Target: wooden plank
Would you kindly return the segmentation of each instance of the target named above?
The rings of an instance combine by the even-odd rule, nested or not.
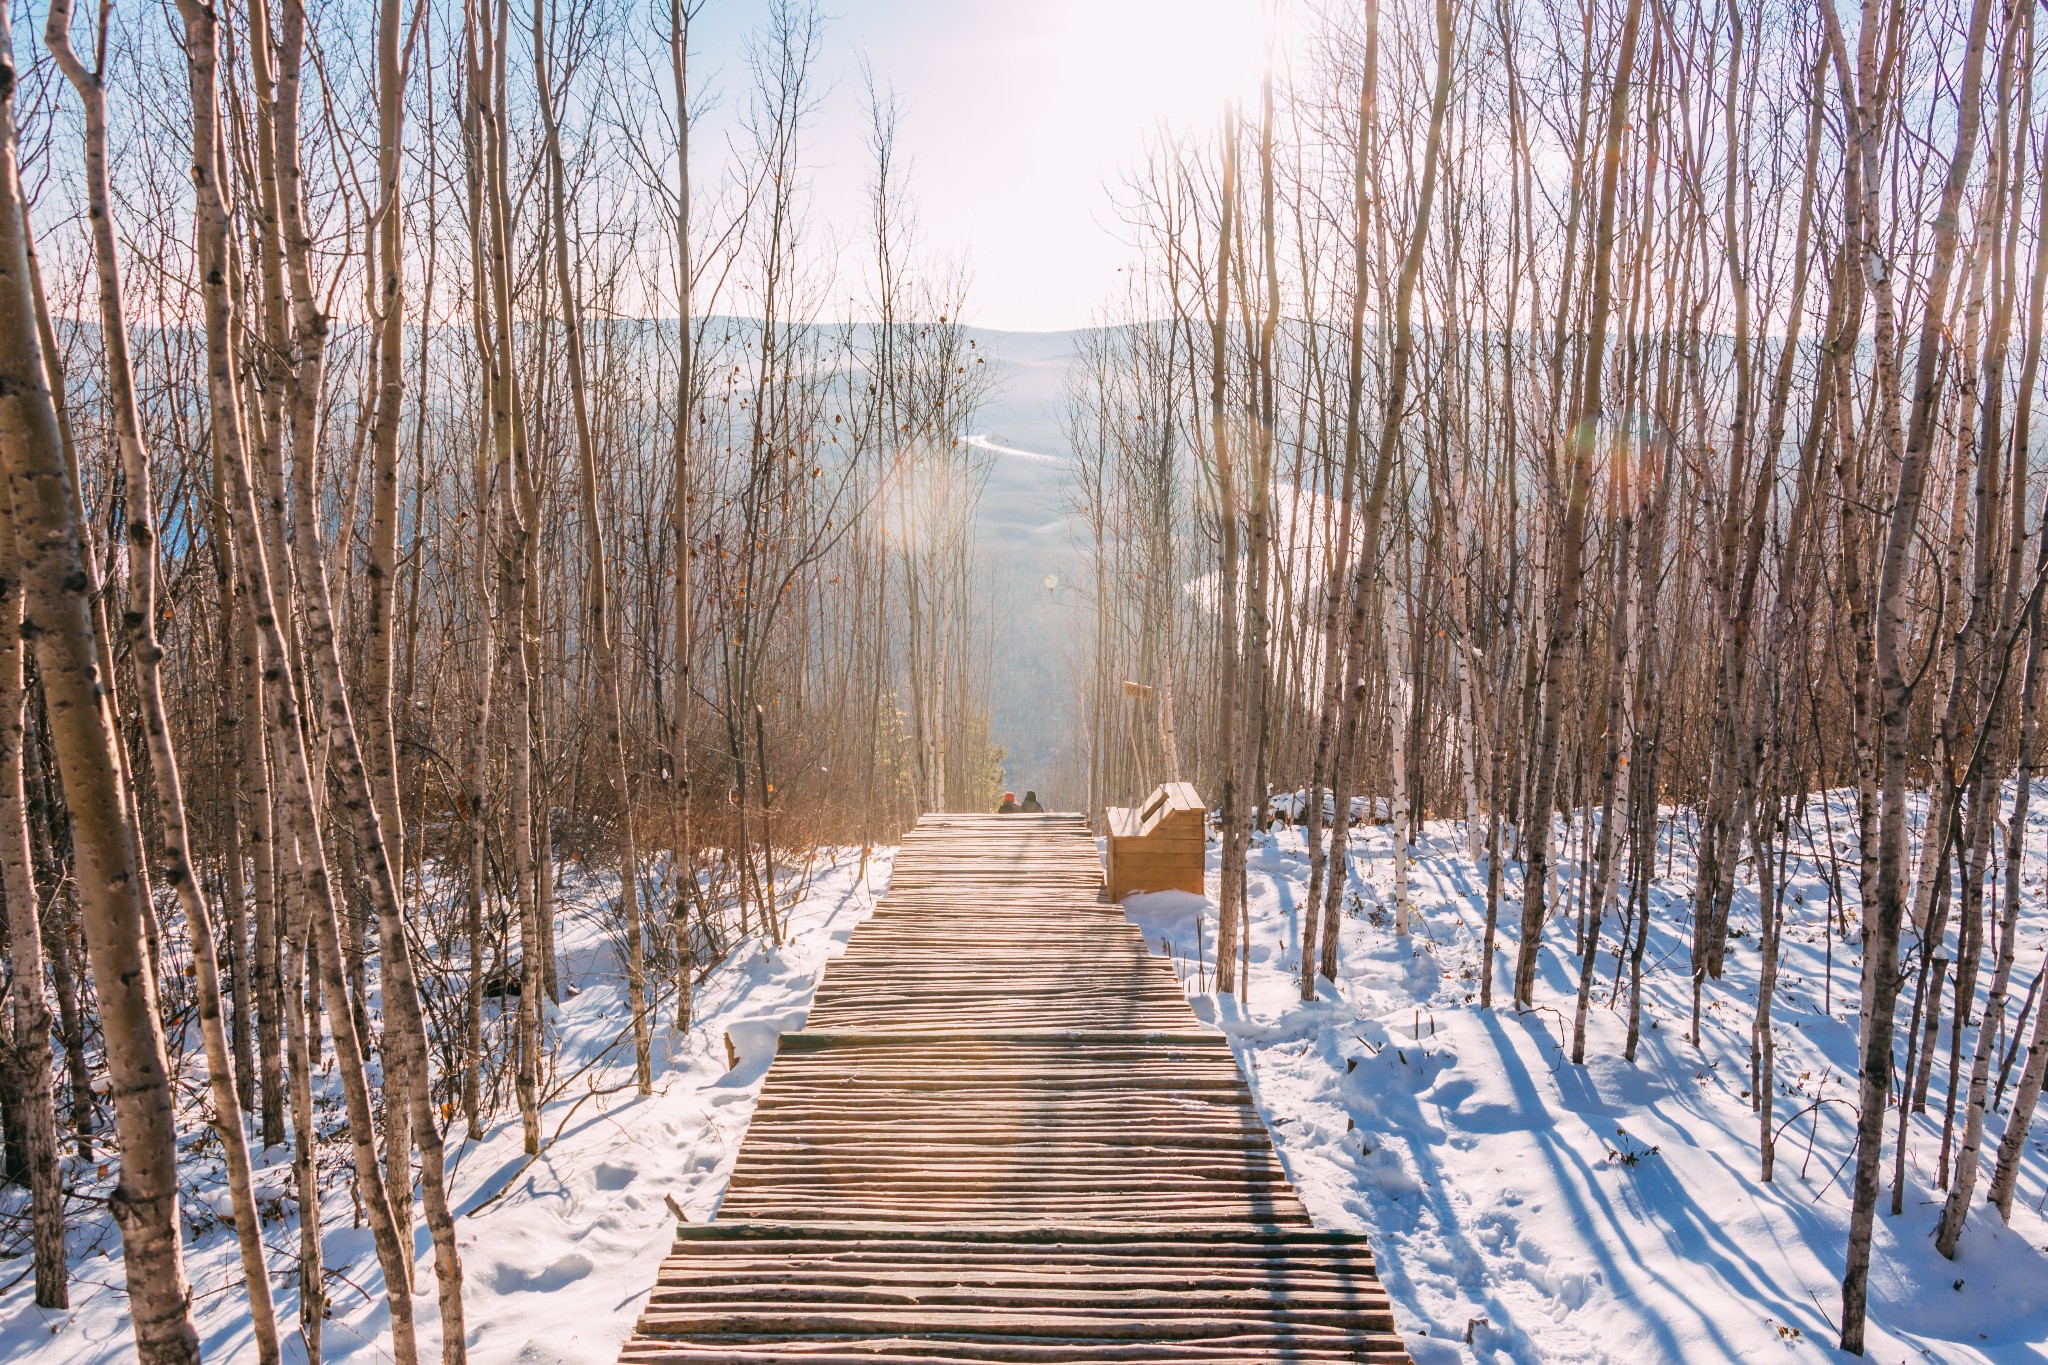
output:
[[[1007,1032],[949,1030],[916,1030],[832,1031],[807,1029],[783,1036],[782,1052],[793,1054],[849,1047],[915,1047],[968,1039],[984,1044],[1025,1043],[1035,1044],[1073,1042],[1146,1044],[1177,1049],[1213,1050],[1228,1056],[1228,1045],[1220,1034],[1158,1030],[1021,1029]],[[872,1067],[878,1059],[870,1057],[865,1062]]]

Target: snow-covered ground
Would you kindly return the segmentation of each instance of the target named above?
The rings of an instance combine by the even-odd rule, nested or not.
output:
[[[1623,1062],[1627,994],[1615,992],[1614,919],[1606,924],[1584,1068],[1567,1056],[1578,974],[1572,918],[1558,915],[1546,935],[1535,1011],[1509,1009],[1521,869],[1507,866],[1492,1010],[1477,1006],[1486,875],[1467,855],[1462,824],[1431,822],[1414,853],[1415,930],[1405,942],[1392,929],[1392,840],[1383,825],[1354,839],[1353,899],[1343,926],[1341,988],[1304,1005],[1295,986],[1308,863],[1298,828],[1263,837],[1251,853],[1251,984],[1243,1008],[1198,997],[1197,1010],[1229,1033],[1288,1170],[1319,1224],[1368,1232],[1417,1364],[1592,1362],[1637,1365],[1833,1360],[1848,1210],[1846,1162],[1852,1147],[1858,959],[1853,942],[1835,941],[1829,992],[1827,833],[1814,804],[1815,857],[1793,859],[1777,1002],[1780,1143],[1775,1184],[1758,1183],[1757,1124],[1749,1096],[1750,1025],[1758,965],[1756,895],[1745,863],[1726,980],[1711,987],[1700,1048],[1688,1043],[1690,863],[1683,834],[1659,883],[1646,957],[1643,1031],[1637,1063]],[[1986,1206],[1973,1214],[1954,1263],[1932,1246],[1942,1196],[1933,1187],[1947,1040],[1945,1028],[1927,1115],[1915,1119],[1904,1215],[1890,1218],[1888,1184],[1875,1237],[1869,1358],[1883,1363],[2048,1361],[2047,1133],[2031,1142],[2010,1229]],[[1215,905],[1187,894],[1131,897],[1125,908],[1195,991],[1215,968]],[[2030,839],[2013,1013],[2048,944],[2041,832]],[[1854,849],[1851,811],[1834,804],[1836,847]]]
[[[1403,941],[1391,929],[1391,842],[1383,825],[1357,835],[1339,989],[1304,1005],[1294,985],[1307,862],[1298,829],[1263,837],[1251,856],[1252,983],[1242,1009],[1206,993],[1215,962],[1214,904],[1188,895],[1134,896],[1125,909],[1187,981],[1197,1012],[1229,1033],[1290,1173],[1319,1223],[1369,1232],[1417,1365],[1595,1362],[1635,1365],[1832,1360],[1848,1199],[1857,960],[1853,939],[1828,941],[1828,833],[1816,803],[1812,855],[1793,859],[1778,1005],[1777,1182],[1760,1185],[1748,1071],[1757,903],[1745,863],[1727,979],[1711,988],[1701,1048],[1687,1042],[1690,862],[1684,834],[1662,859],[1646,960],[1644,1029],[1637,1063],[1621,1061],[1627,998],[1615,991],[1614,920],[1606,926],[1585,1068],[1564,1054],[1578,973],[1569,914],[1546,934],[1536,1011],[1477,1006],[1485,872],[1467,856],[1461,826],[1432,822],[1414,852],[1415,933]],[[611,1361],[672,1238],[666,1194],[697,1218],[715,1211],[764,1075],[772,1033],[800,1026],[819,975],[887,883],[886,851],[862,878],[853,857],[820,866],[783,951],[743,950],[699,990],[697,1026],[686,1040],[658,1028],[656,1095],[634,1096],[621,971],[604,919],[612,887],[573,878],[564,885],[563,971],[577,991],[549,1014],[556,1047],[542,1158],[526,1162],[515,1110],[455,1159],[472,1360],[484,1365]],[[1980,1208],[1953,1263],[1933,1250],[1942,1065],[1927,1116],[1914,1120],[1905,1215],[1878,1219],[1870,1358],[1884,1363],[2048,1361],[2048,1134],[2030,1145],[2012,1228]],[[0,1364],[79,1365],[132,1359],[116,1235],[102,1211],[74,1206],[74,1309],[50,1314],[32,1307],[23,1256],[0,1291]],[[253,1359],[235,1253],[208,1143],[195,1139],[186,1161],[188,1253],[209,1360]],[[325,1356],[345,1363],[390,1359],[376,1261],[339,1182],[325,1209],[331,1307]],[[2013,1010],[2048,948],[2042,857],[2048,818],[2034,816]],[[1521,870],[1506,867],[1495,1001],[1508,1000]],[[282,1320],[296,1322],[290,1218],[268,1226]],[[438,1339],[425,1229],[417,1240],[423,1336]],[[275,1150],[260,1177],[265,1191],[288,1190],[288,1151]],[[1836,848],[1854,847],[1850,811],[1831,806]],[[345,1165],[346,1143],[334,1140],[325,1159]],[[72,1174],[89,1197],[93,1173]]]
[[[632,1048],[622,969],[605,917],[617,883],[565,877],[558,957],[567,993],[547,1014],[554,1050],[542,1126],[547,1145],[538,1160],[526,1160],[516,1105],[478,1143],[449,1142],[473,1365],[565,1365],[614,1360],[674,1236],[668,1195],[694,1219],[709,1218],[721,1197],[779,1032],[800,1027],[820,974],[885,888],[892,852],[880,850],[862,879],[857,852],[816,865],[807,897],[791,912],[787,945],[781,951],[744,947],[697,991],[697,1022],[686,1039],[676,1036],[667,1017],[654,1033],[655,1094],[640,1099],[632,1086]],[[0,1268],[0,1362],[40,1365],[106,1365],[133,1360],[117,1234],[100,1206],[74,1202],[72,1309],[53,1313],[34,1307],[25,1256]],[[184,1157],[187,1260],[208,1361],[254,1360],[242,1277],[211,1142],[194,1140]],[[323,1331],[325,1360],[367,1364],[392,1359],[381,1278],[367,1229],[356,1227],[347,1193],[337,1190],[326,1199],[324,1239],[331,1312]],[[296,1220],[282,1218],[265,1226],[287,1361],[305,1359],[297,1337]],[[416,1238],[417,1298],[426,1355],[439,1358],[431,1251],[423,1225]],[[290,1190],[290,1149],[270,1150],[258,1175],[260,1199]],[[347,1143],[323,1143],[322,1163],[347,1164]],[[728,1068],[727,1033],[739,1050],[739,1065]]]

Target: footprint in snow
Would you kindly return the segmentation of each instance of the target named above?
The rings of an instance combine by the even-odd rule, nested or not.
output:
[[[558,1290],[591,1274],[596,1266],[586,1255],[572,1252],[561,1257],[546,1267],[536,1270],[510,1264],[499,1265],[492,1279],[492,1288],[499,1294],[550,1292]]]

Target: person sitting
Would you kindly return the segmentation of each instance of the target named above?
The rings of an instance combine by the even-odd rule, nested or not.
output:
[[[1012,814],[1020,812],[1014,791],[1006,791],[1003,795],[1002,801],[997,810],[996,814]]]
[[[1023,813],[1044,813],[1044,807],[1040,802],[1034,790],[1027,790],[1019,809]]]

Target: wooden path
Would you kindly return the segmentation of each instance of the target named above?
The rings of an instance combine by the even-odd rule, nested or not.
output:
[[[1115,907],[1099,900],[1102,875],[1094,843],[1078,816],[927,816],[901,845],[885,899],[826,972],[804,1030],[782,1038],[716,1223],[681,1227],[622,1362],[1183,1362],[1408,1361],[1363,1236],[1317,1231],[1288,1183],[1226,1042],[1198,1027],[1175,976]]]

